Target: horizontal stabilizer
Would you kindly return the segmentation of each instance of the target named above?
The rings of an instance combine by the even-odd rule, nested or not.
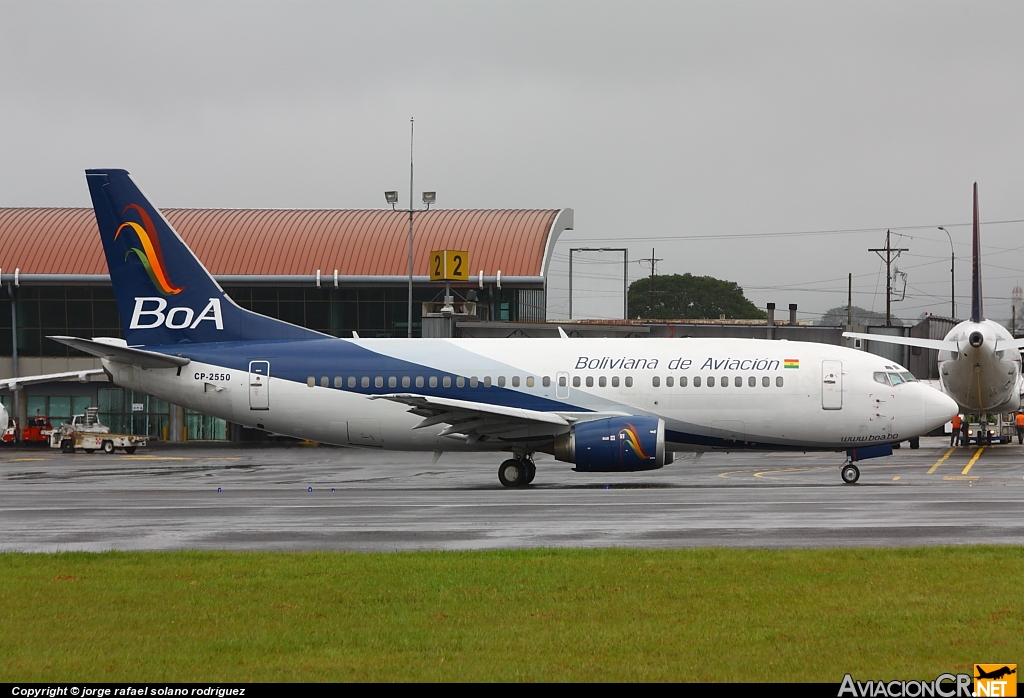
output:
[[[84,383],[88,382],[90,376],[102,374],[105,372],[101,369],[87,369],[89,370],[71,371],[58,373],[17,377],[0,380],[0,388],[11,390],[17,390],[22,386],[42,383],[62,381],[78,381]]]
[[[944,340],[897,336],[849,332],[844,332],[843,337],[855,338],[886,343],[917,347],[928,349],[951,351],[959,351],[959,346],[957,342]]]
[[[191,362],[188,358],[173,356],[151,351],[134,348],[121,344],[116,344],[80,338],[63,336],[50,336],[53,340],[88,354],[121,363],[133,365],[145,368],[163,368],[183,366]]]

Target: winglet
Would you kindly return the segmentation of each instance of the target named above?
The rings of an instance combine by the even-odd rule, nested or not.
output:
[[[558,331],[561,338],[568,339],[568,336],[561,326],[558,326]]]
[[[972,308],[971,321],[977,323],[984,320],[981,272],[981,259],[979,213],[978,186],[976,181],[974,187],[973,237],[972,299]]]

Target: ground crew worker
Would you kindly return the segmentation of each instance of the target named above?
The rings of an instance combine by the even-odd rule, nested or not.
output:
[[[1024,443],[1024,412],[1018,412],[1016,416],[1016,424],[1018,439],[1018,444]]]
[[[951,447],[958,446],[960,445],[960,441],[962,424],[962,420],[959,414],[956,414],[952,420],[951,442],[950,443]]]

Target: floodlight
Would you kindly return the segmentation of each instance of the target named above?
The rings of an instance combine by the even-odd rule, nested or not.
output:
[[[398,203],[398,191],[385,191],[385,198],[387,203],[393,205]]]
[[[422,200],[424,204],[429,205],[436,203],[436,192],[432,191],[428,192],[422,192]]]

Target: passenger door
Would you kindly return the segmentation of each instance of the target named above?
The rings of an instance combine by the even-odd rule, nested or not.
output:
[[[251,410],[269,410],[269,361],[250,361],[249,368],[249,398]]]
[[[824,360],[822,363],[822,408],[825,410],[838,410],[842,409],[842,362],[837,360]]]

